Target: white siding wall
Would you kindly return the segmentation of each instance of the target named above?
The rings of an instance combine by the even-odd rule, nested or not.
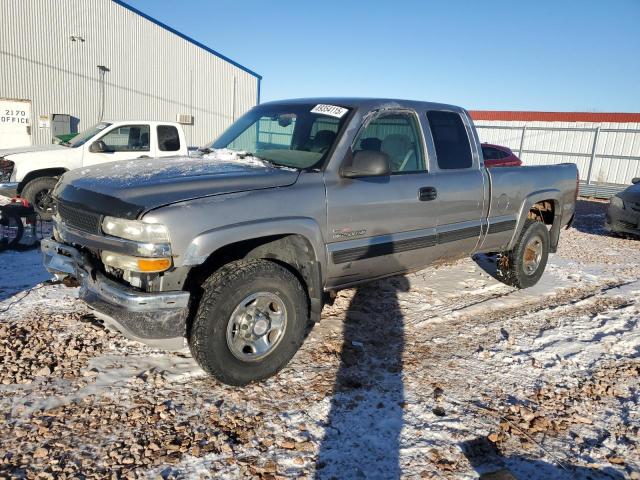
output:
[[[105,96],[104,119],[135,119],[175,121],[178,112],[194,115],[194,126],[185,126],[187,141],[192,145],[201,145],[215,138],[236,118],[258,102],[258,78],[253,75],[110,0],[1,0],[0,5],[2,24],[0,31],[0,97],[28,99],[32,101],[33,144],[51,143],[49,131],[38,128],[37,121],[39,114],[66,113],[78,118],[80,131],[97,122],[100,108],[100,87],[97,64],[110,68],[105,77]],[[82,36],[84,42],[70,40],[71,35]],[[236,87],[235,107],[233,103],[234,78]]]
[[[526,130],[522,159],[525,165],[538,165],[571,162],[578,164],[581,180],[586,181],[593,147],[595,131]],[[632,177],[640,177],[640,131],[632,132],[612,132],[600,131],[598,138],[591,176],[591,182],[618,184],[629,184]],[[479,120],[474,122],[482,142],[508,146],[518,155],[523,130],[486,128],[481,126],[487,126],[532,127],[554,128],[563,127],[577,129],[596,129],[640,130],[640,123],[609,123],[518,121],[501,121]],[[578,155],[569,156],[527,152],[528,151],[539,151],[573,153]],[[615,158],[615,157],[638,157],[638,159]]]

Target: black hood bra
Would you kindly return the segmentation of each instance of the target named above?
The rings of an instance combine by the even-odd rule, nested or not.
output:
[[[54,198],[58,201],[98,213],[132,219],[139,217],[144,212],[170,204],[215,195],[287,186],[296,182],[300,171],[293,169],[277,168],[254,157],[221,157],[168,157],[157,159],[142,159],[109,163],[70,171],[64,175],[54,190]]]

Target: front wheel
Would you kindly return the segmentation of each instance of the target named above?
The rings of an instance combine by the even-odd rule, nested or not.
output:
[[[225,384],[240,386],[272,376],[287,364],[302,344],[309,320],[307,295],[296,276],[279,264],[267,260],[256,259],[232,262],[222,267],[203,283],[203,294],[189,336],[189,344],[193,357],[206,372]]]
[[[548,229],[543,223],[527,219],[514,249],[509,252],[503,253],[498,263],[498,270],[505,283],[522,289],[535,285],[541,277],[545,269],[548,258],[550,241]]]
[[[58,179],[51,177],[38,177],[28,182],[21,192],[21,196],[26,199],[33,207],[36,212],[42,220],[51,220],[54,212],[54,204],[52,196],[52,192],[58,181]]]

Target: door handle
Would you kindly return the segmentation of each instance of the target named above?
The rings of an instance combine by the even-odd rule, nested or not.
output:
[[[437,197],[437,191],[435,187],[422,187],[419,191],[419,195],[418,197],[420,201],[428,201],[435,200]]]

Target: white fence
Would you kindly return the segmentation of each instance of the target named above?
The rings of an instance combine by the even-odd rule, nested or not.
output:
[[[517,122],[478,120],[475,124],[482,142],[492,143],[509,147],[520,157],[525,165],[541,165],[571,162],[577,165],[580,173],[581,187],[581,194],[606,197],[629,186],[633,177],[640,177],[640,125],[635,123],[620,124],[610,123],[583,125],[577,126],[573,124],[536,122],[518,125]]]

